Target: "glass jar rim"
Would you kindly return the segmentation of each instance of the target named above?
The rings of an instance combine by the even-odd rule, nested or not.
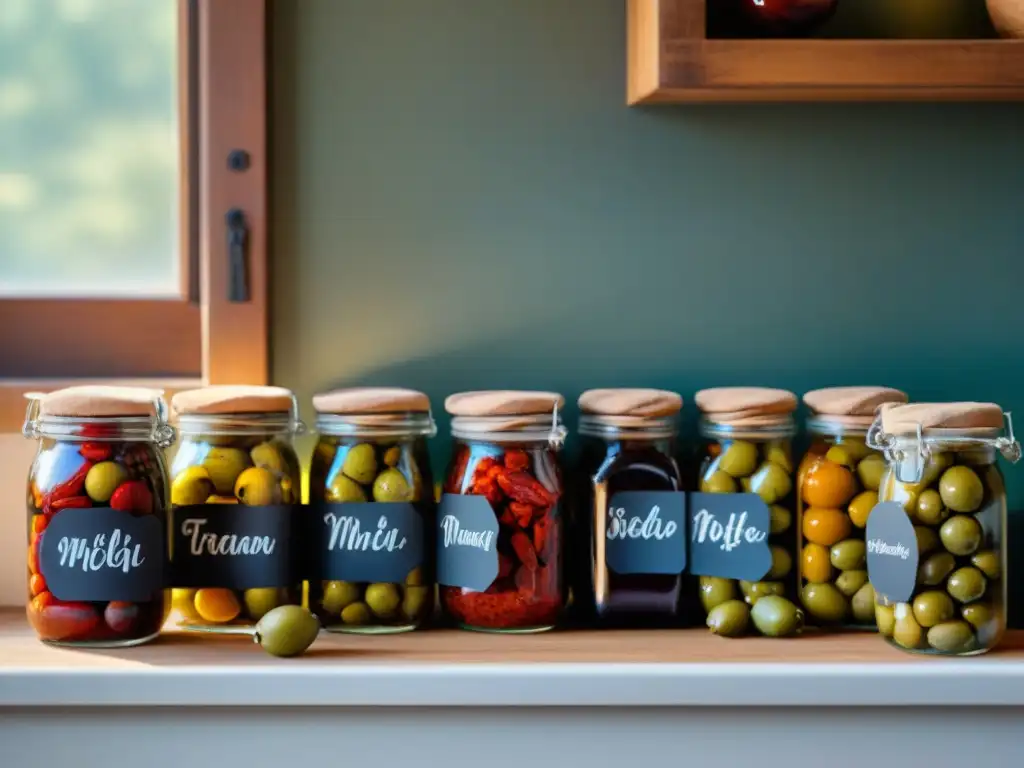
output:
[[[576,428],[580,435],[605,439],[647,440],[673,438],[678,437],[679,427],[678,419],[674,416],[658,417],[645,417],[587,414],[581,414]]]
[[[778,423],[750,425],[737,425],[725,424],[712,421],[705,417],[701,419],[698,425],[699,434],[706,437],[737,439],[782,439],[794,437],[797,432],[796,423],[792,414],[781,414]]]
[[[805,423],[805,427],[808,432],[815,435],[840,437],[848,435],[861,436],[866,436],[872,423],[867,422],[862,425],[856,425],[839,421],[826,415],[817,415],[808,418]]]
[[[305,432],[305,424],[290,411],[273,412],[234,413],[222,414],[202,414],[194,413],[178,415],[175,422],[179,432],[183,437],[192,437],[200,435],[229,436],[236,436],[270,434],[286,434],[294,436]]]
[[[876,417],[867,434],[866,443],[869,447],[883,452],[890,461],[912,448],[926,455],[936,449],[954,450],[958,448],[989,447],[999,451],[1010,463],[1017,463],[1021,457],[1021,447],[1015,436],[1011,412],[1004,412],[1006,430],[994,427],[978,428],[923,428],[919,423],[915,432],[901,432],[895,435],[883,432],[881,415]]]
[[[551,413],[520,415],[456,416],[451,419],[451,435],[457,439],[481,442],[528,442],[547,443],[556,449],[561,447],[567,437],[567,430],[562,421],[560,413],[556,407]]]
[[[434,437],[437,431],[431,412],[411,411],[398,413],[318,414],[315,424],[316,432],[323,436],[366,438],[380,437],[391,438]]]
[[[127,441],[150,442],[164,448],[169,447],[174,441],[177,430],[158,417],[139,416],[89,417],[45,415],[28,420],[23,429],[24,436],[30,439],[44,438],[72,442],[123,442]],[[96,431],[89,431],[87,427],[99,427],[106,428]]]

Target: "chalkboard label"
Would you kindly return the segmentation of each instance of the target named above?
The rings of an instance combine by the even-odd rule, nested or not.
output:
[[[770,530],[770,510],[757,494],[748,493],[732,494],[713,494],[697,492],[690,494],[690,572],[694,574],[752,581],[761,581],[771,568],[772,558],[768,537]]]
[[[378,582],[403,583],[413,569],[423,564],[424,544],[423,515],[413,504],[385,502],[348,502],[319,505],[317,512],[319,527],[317,537],[322,565],[320,577],[324,579],[358,582]]]
[[[494,511],[485,497],[477,495],[444,494],[441,499],[438,516],[437,546],[438,580],[440,584],[483,592],[489,588],[496,578],[499,570],[497,544],[499,526]]]
[[[106,507],[96,508],[68,508],[57,512],[50,521],[40,540],[40,569],[49,590],[59,601],[118,601],[141,602],[148,601],[164,587],[164,570],[166,562],[166,541],[163,520],[153,515],[135,516]]]
[[[916,583],[919,555],[917,539],[912,522],[899,502],[887,501],[876,504],[869,515],[866,531],[868,577],[875,591],[893,602],[906,602],[912,596]]]
[[[686,567],[686,498],[683,492],[624,491],[613,495],[605,512],[605,559],[609,568],[618,574],[680,574]]]
[[[295,533],[301,529],[297,519],[302,507],[288,505],[248,506],[237,504],[202,504],[172,507],[172,549],[171,578],[172,586],[186,588],[221,587],[239,590],[266,587],[287,587],[298,581],[292,556]]]

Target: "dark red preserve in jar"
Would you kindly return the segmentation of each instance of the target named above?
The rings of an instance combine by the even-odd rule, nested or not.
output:
[[[447,616],[466,629],[497,632],[540,632],[554,627],[566,603],[567,590],[563,572],[562,478],[557,456],[566,434],[559,414],[565,399],[557,393],[512,391],[467,392],[450,396],[444,405],[452,418],[454,451],[438,513],[437,548],[440,603]]]
[[[79,386],[32,397],[23,434],[40,442],[28,479],[28,620],[42,641],[56,645],[117,647],[141,644],[156,637],[167,616],[168,604],[163,582],[167,551],[167,474],[162,450],[173,442],[174,430],[166,424],[166,407],[158,391],[123,387]]]

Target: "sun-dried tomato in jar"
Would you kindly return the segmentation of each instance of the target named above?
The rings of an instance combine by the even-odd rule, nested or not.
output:
[[[167,474],[161,449],[171,444],[175,431],[166,424],[166,407],[158,391],[120,387],[84,386],[65,389],[31,399],[24,429],[25,436],[41,441],[28,478],[28,508],[29,522],[27,618],[41,640],[54,645],[117,647],[141,644],[156,637],[169,612],[163,576],[167,553]]]
[[[452,415],[453,455],[438,516],[438,576],[441,605],[447,615],[465,629],[499,632],[537,632],[553,628],[566,604],[567,589],[563,574],[563,547],[562,483],[557,454],[566,433],[558,414],[565,400],[557,393],[510,391],[465,392],[448,397],[444,407]]]

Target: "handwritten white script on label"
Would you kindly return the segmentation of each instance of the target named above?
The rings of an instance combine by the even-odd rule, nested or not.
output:
[[[902,560],[907,560],[910,555],[910,549],[898,541],[895,545],[890,545],[880,538],[875,538],[867,541],[867,552],[887,556],[896,557]]]
[[[361,531],[359,520],[347,515],[336,515],[329,511],[324,517],[324,523],[330,527],[329,550],[339,549],[351,551],[385,551],[390,552],[403,549],[408,541],[405,537],[399,538],[399,528],[388,529],[388,521],[386,515],[381,515],[378,521],[376,532]]]
[[[494,535],[493,531],[474,531],[461,528],[459,521],[454,515],[446,515],[442,520],[441,525],[444,531],[443,547],[447,548],[451,546],[464,546],[479,549],[486,552],[491,551]]]
[[[723,525],[714,514],[705,509],[701,509],[694,519],[693,541],[700,544],[710,540],[715,543],[721,542],[720,549],[728,553],[743,543],[753,544],[763,542],[767,537],[768,533],[746,525],[748,513],[744,512],[738,516],[734,513],[730,513],[727,523]]]
[[[624,539],[664,540],[671,537],[679,528],[674,521],[663,521],[660,517],[660,507],[655,504],[645,518],[638,515],[627,517],[625,507],[612,507],[608,509],[608,524],[606,534],[607,540]]]
[[[141,544],[132,545],[132,535],[124,535],[120,529],[114,529],[109,536],[105,534],[96,534],[90,546],[88,538],[72,537],[62,537],[58,543],[61,567],[72,568],[81,567],[82,571],[93,572],[108,568],[128,573],[146,561],[141,554]]]
[[[266,556],[273,554],[276,544],[276,539],[268,536],[251,536],[245,535],[240,537],[235,534],[219,534],[201,531],[207,523],[208,519],[185,519],[182,524],[182,533],[190,538],[190,553],[194,556],[208,555],[215,556],[235,556],[239,555]]]

